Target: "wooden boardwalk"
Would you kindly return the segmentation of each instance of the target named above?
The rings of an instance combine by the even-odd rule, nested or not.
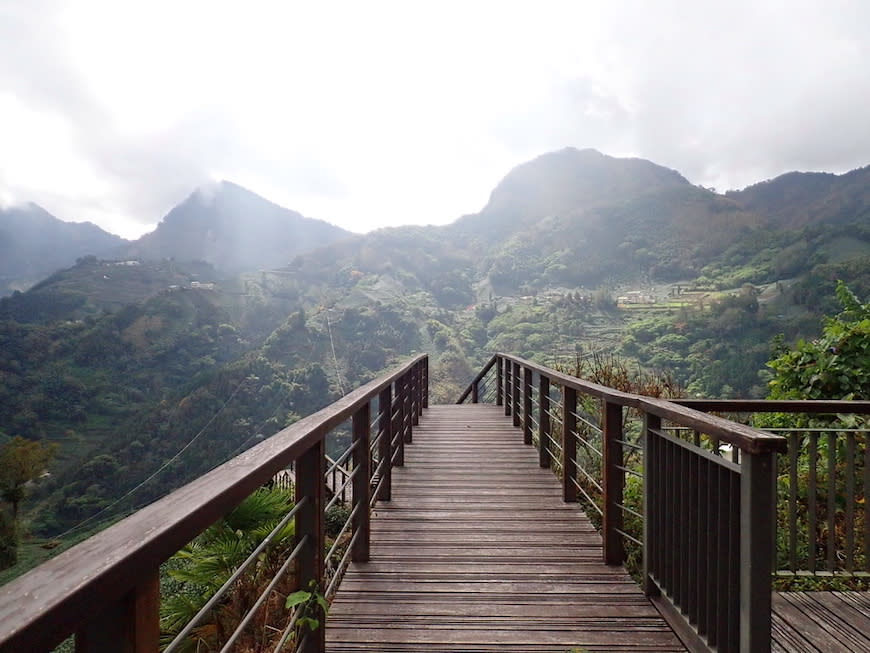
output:
[[[870,592],[784,592],[773,595],[773,650],[787,652],[870,652]]]
[[[341,584],[327,623],[327,650],[331,653],[374,651],[385,653],[483,653],[499,651],[567,653],[573,649],[587,651],[685,651],[684,647],[623,568],[601,563],[601,539],[578,506],[562,502],[560,485],[551,471],[539,468],[535,449],[522,445],[522,433],[504,417],[502,409],[489,404],[429,407],[413,435],[414,443],[406,446],[405,467],[393,470],[393,501],[379,503],[372,519],[371,561],[352,564]]]

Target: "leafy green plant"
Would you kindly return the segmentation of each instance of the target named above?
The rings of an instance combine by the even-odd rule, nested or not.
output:
[[[321,625],[325,616],[329,609],[329,605],[325,597],[318,589],[314,580],[309,583],[309,590],[299,590],[289,595],[285,602],[285,607],[289,610],[296,609],[299,615],[296,620],[297,628],[301,630],[307,628],[311,631],[317,630]]]

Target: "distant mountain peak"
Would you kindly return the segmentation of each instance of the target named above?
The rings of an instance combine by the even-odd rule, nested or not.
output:
[[[298,254],[349,236],[350,232],[320,220],[307,218],[296,212],[280,206],[233,182],[221,180],[197,187],[189,196],[166,215],[154,231],[142,237],[131,246],[128,255],[150,259],[172,258],[189,261],[196,260],[206,261],[226,272],[236,272],[284,265]]]

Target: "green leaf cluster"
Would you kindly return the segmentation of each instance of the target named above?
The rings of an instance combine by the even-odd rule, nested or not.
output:
[[[792,350],[778,350],[778,355],[767,364],[776,374],[770,382],[770,399],[839,399],[846,400],[870,398],[870,376],[867,372],[870,367],[870,304],[862,303],[841,280],[837,285],[836,294],[843,310],[838,316],[825,318],[822,336],[812,341],[799,340]]]

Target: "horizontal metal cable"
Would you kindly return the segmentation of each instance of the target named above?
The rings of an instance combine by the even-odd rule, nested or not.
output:
[[[340,543],[341,537],[352,523],[353,519],[359,511],[361,505],[357,504],[350,513],[347,519],[334,539],[333,545],[328,552],[325,559],[327,560],[331,559]]]
[[[324,512],[328,510],[338,501],[349,485],[357,474],[360,468],[355,468],[352,472],[346,475],[346,479],[342,485],[338,488],[332,488],[333,496],[327,504],[324,510]]]
[[[176,650],[183,641],[203,618],[217,603],[227,591],[274,538],[283,529],[302,507],[310,500],[308,496],[304,496],[287,514],[251,553],[248,557],[223,584],[198,612],[188,624],[181,630],[164,650],[167,653],[171,653]]]
[[[625,505],[617,503],[616,506],[620,508],[625,512],[627,512],[642,520],[645,519],[643,515]]]
[[[555,440],[551,435],[547,434],[547,438],[553,446],[554,445],[560,452],[564,449],[563,448],[560,443]],[[550,447],[547,448],[550,449]]]
[[[575,484],[578,490],[584,497],[591,506],[596,510],[599,515],[603,516],[603,511],[598,505],[596,501],[586,492],[584,488],[579,485],[575,479]]]
[[[349,541],[346,549],[340,561],[336,566],[335,571],[324,594],[327,600],[330,600],[337,589],[337,585],[341,579],[348,562],[348,558],[351,553],[360,533],[356,531]]]
[[[296,546],[263,592],[233,632],[230,637],[221,649],[220,653],[225,653],[232,650],[234,644],[245,628],[255,615],[258,609],[269,595],[290,566],[295,560],[304,545],[308,542],[309,536],[305,535]]]
[[[380,490],[384,482],[384,476],[379,476],[376,484],[371,490],[369,501],[369,508],[372,509],[375,505],[379,499]]]
[[[642,479],[644,475],[632,469],[623,466],[615,465],[615,468],[635,477]]]
[[[603,458],[602,452],[587,440],[582,437],[580,433],[572,431],[573,436],[574,435],[576,440],[586,448],[592,450],[599,458]]]
[[[347,460],[359,443],[359,440],[356,440],[345,450],[339,458],[333,461],[330,457],[326,456],[326,460],[332,462],[331,466],[325,471],[325,476],[329,476],[329,474]],[[346,473],[346,470],[342,467],[342,471]]]
[[[617,443],[627,447],[633,450],[642,451],[643,447],[640,445],[623,440],[613,440]]]
[[[578,471],[580,471],[587,479],[599,492],[603,494],[603,490],[601,485],[599,484],[597,480],[592,477],[585,469],[585,468],[579,465],[576,465]]]
[[[586,425],[596,432],[599,433],[603,433],[603,432],[600,426],[588,420],[585,415],[577,412],[571,411],[571,415],[572,415],[580,422]]]
[[[551,409],[551,410],[546,411],[547,415],[550,417],[551,421],[560,425],[563,423],[560,415],[555,412]]]
[[[622,530],[618,529],[614,529],[614,531],[643,548],[643,543],[638,539],[629,534]]]

